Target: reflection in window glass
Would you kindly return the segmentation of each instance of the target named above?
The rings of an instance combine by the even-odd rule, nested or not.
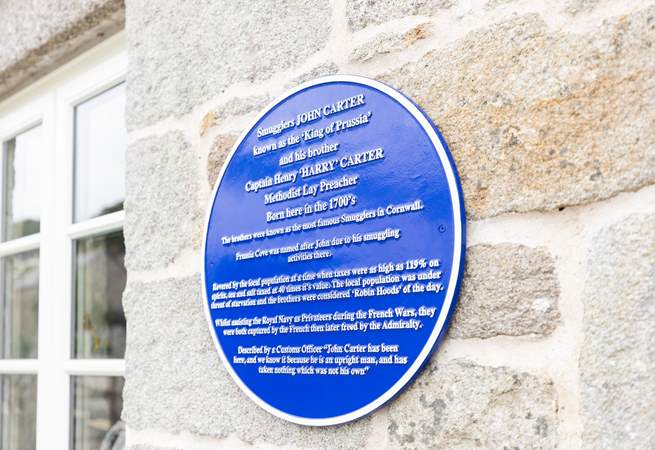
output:
[[[122,409],[122,402],[123,378],[119,377],[91,376],[78,376],[72,378],[73,412],[72,425],[73,429],[72,438],[72,449],[77,450],[92,450],[103,449],[122,450],[125,445],[125,432],[124,424],[119,420]]]
[[[3,289],[2,296],[2,321],[0,322],[2,330],[2,358],[37,358],[39,269],[39,255],[38,250],[27,252],[5,257],[1,259]]]
[[[77,222],[120,210],[123,206],[124,194],[126,134],[125,117],[125,84],[123,83],[75,107],[75,167],[74,220]]]
[[[74,357],[79,358],[123,358],[125,349],[125,328],[126,324],[122,304],[122,295],[126,282],[126,271],[124,265],[125,248],[122,231],[110,234],[81,239],[76,242],[75,257],[75,316]]]
[[[42,127],[38,126],[19,135],[5,143],[4,156],[3,240],[10,240],[31,234],[38,233],[40,228],[40,166],[42,143]]]
[[[36,444],[36,403],[37,377],[33,375],[2,375],[0,379],[0,404],[2,408],[0,424],[0,450],[13,450],[34,449]]]

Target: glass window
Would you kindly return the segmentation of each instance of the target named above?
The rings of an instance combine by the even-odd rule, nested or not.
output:
[[[75,333],[74,358],[123,358],[125,349],[125,328],[126,324],[122,304],[122,295],[126,282],[126,272],[124,264],[125,250],[122,230],[111,234],[80,239],[75,243]]]
[[[0,379],[0,404],[2,408],[2,416],[0,422],[0,449],[5,450],[13,450],[34,449],[36,445],[36,415],[37,377],[33,375],[2,375]]]
[[[0,284],[0,450],[120,450],[125,448],[124,425],[121,421],[126,322],[122,306],[122,295],[126,282],[123,214],[109,214],[122,210],[125,192],[125,161],[127,138],[125,122],[125,84],[122,77],[127,67],[127,57],[122,40],[111,40],[79,61],[40,81],[38,89],[28,88],[9,102],[0,101]]]
[[[6,142],[4,146],[4,173],[3,218],[3,240],[9,240],[40,232],[40,168],[42,141],[42,127],[38,126],[25,132]]]
[[[2,295],[2,357],[11,359],[18,358],[37,358],[39,268],[39,250],[35,250],[5,257],[1,261],[3,290]]]
[[[123,83],[82,103],[75,108],[75,179],[74,202],[74,221],[78,222],[122,209],[125,190],[124,180],[125,168],[125,154],[127,139],[125,120],[125,84]]]
[[[74,376],[72,380],[72,395],[73,399],[72,424],[73,450],[124,449],[125,436],[124,425],[120,418],[122,407],[122,393],[124,381],[122,377],[96,376]]]

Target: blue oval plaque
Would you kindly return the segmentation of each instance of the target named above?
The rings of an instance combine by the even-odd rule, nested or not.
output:
[[[385,84],[361,77],[337,76],[310,81],[288,93],[264,110],[240,138],[226,161],[215,187],[207,218],[203,254],[203,287],[208,321],[221,359],[240,388],[261,407],[281,418],[304,425],[332,425],[359,418],[385,403],[413,379],[443,336],[455,306],[463,266],[465,242],[465,216],[459,180],[450,153],[434,125],[410,100]]]

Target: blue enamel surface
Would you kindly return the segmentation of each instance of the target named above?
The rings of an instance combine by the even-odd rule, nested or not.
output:
[[[242,139],[226,168],[213,200],[207,228],[204,265],[207,306],[212,320],[282,315],[295,316],[302,313],[323,313],[404,307],[435,306],[438,312],[431,318],[422,318],[419,330],[381,330],[362,332],[329,332],[251,336],[224,336],[221,327],[212,327],[219,344],[237,377],[248,389],[266,404],[284,413],[307,419],[327,419],[348,414],[370,405],[390,390],[417,359],[434,332],[443,336],[456,302],[452,302],[445,325],[439,331],[435,329],[452,272],[461,274],[464,258],[464,210],[459,187],[451,193],[445,172],[434,145],[416,117],[394,98],[375,87],[354,82],[332,81],[307,87],[275,104]],[[381,263],[399,263],[415,259],[440,260],[441,283],[445,288],[439,293],[431,292],[216,309],[209,309],[214,283],[279,275],[377,266]],[[408,364],[370,365],[364,375],[298,375],[258,373],[259,364],[232,364],[239,346],[291,346],[337,344],[377,344],[382,343],[400,345],[400,354],[408,357]],[[345,245],[333,249],[330,258],[289,263],[285,254],[241,261],[235,260],[235,252],[295,245],[300,242],[387,230],[401,229],[401,239]],[[224,245],[220,237],[298,224],[314,220],[413,202],[419,198],[424,207],[420,212],[378,217],[358,223],[350,223]],[[248,181],[299,168],[306,164],[345,156],[380,147],[384,149],[384,158],[365,164],[262,190],[256,193],[244,191]],[[273,142],[306,129],[322,127],[332,122],[356,117],[371,111],[370,123],[286,149],[275,150],[260,156],[253,156],[253,146]],[[294,117],[299,113],[349,97],[365,95],[365,104],[270,137],[258,138],[255,131]],[[270,205],[264,205],[264,194],[322,180],[335,179],[345,175],[358,175],[357,185],[311,197],[303,197]],[[290,208],[349,193],[356,194],[356,206],[268,223],[265,218],[268,211]],[[322,157],[279,167],[280,156],[300,148],[315,147],[325,142],[339,142],[339,150]],[[461,248],[454,248],[455,221],[462,224]],[[462,216],[454,217],[452,195],[459,199]],[[460,265],[453,267],[453,255],[461,250]],[[350,367],[363,367],[367,364],[355,364]]]

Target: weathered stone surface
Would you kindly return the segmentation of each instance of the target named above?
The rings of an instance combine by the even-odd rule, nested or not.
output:
[[[382,33],[376,36],[371,40],[355,48],[348,57],[351,62],[364,62],[369,60],[378,55],[388,54],[394,52],[400,51],[429,36],[428,24],[423,23],[418,25],[403,33],[395,32]]]
[[[316,65],[306,72],[300,75],[295,77],[285,84],[286,89],[292,88],[300,84],[313,79],[324,76],[338,74],[340,70],[336,64],[332,62],[327,62]]]
[[[136,129],[156,122],[165,117],[183,115],[200,103],[222,92],[229,84],[247,81],[251,82],[267,79],[276,72],[295,66],[322,48],[329,36],[331,12],[329,2],[315,2],[275,0],[268,2],[249,2],[245,10],[243,3],[226,0],[214,1],[179,2],[174,0],[154,1],[136,1],[129,4],[126,25],[130,50],[130,58],[128,74],[128,96],[127,121],[129,129]]]
[[[565,12],[573,16],[579,13],[586,13],[591,11],[603,3],[611,3],[613,0],[559,0],[557,1],[551,2],[551,8],[556,12],[560,7]],[[521,3],[516,0],[487,0],[485,7],[488,10],[501,6]]]
[[[558,307],[559,289],[554,260],[545,249],[509,244],[498,245],[476,245],[467,249],[465,272],[459,301],[449,333],[450,337],[459,338],[487,338],[499,335],[510,335],[514,336],[530,334],[548,335],[558,326],[560,316]]]
[[[346,6],[347,17],[349,28],[354,31],[364,28],[371,25],[377,25],[387,21],[413,15],[433,15],[438,12],[449,8],[455,4],[455,0],[348,0]]]
[[[184,450],[176,447],[164,447],[149,445],[137,444],[139,445],[130,446],[126,449],[129,450]]]
[[[27,2],[18,0],[0,1],[0,30],[2,30],[2,44],[0,48],[0,99],[57,67],[98,42],[123,28],[124,20],[124,9],[123,0],[85,0],[73,2],[57,0],[45,0],[37,2]]]
[[[181,250],[199,247],[201,241],[203,212],[198,199],[199,182],[196,170],[199,165],[198,157],[180,132],[171,132],[162,136],[143,139],[130,145],[127,152],[126,195],[125,206],[126,220],[124,229],[126,244],[126,266],[129,272],[164,267],[173,261]]]
[[[240,116],[251,112],[260,110],[273,99],[267,95],[252,95],[254,96],[242,97],[237,97],[229,100],[225,103],[215,108],[216,115],[219,120],[231,116]]]
[[[566,4],[565,11],[573,15],[580,13],[588,12],[592,10],[597,6],[607,0],[569,0]]]
[[[236,135],[217,135],[208,154],[207,169],[208,184],[213,188],[222,167],[225,162],[225,160],[238,138]]]
[[[655,342],[655,214],[640,214],[631,216],[598,232],[593,241],[587,260],[587,275],[583,297],[584,305],[584,336],[579,363],[581,378],[581,410],[583,421],[583,449],[615,449],[619,448],[650,449],[655,447]]]
[[[359,449],[364,446],[370,427],[370,419],[366,418],[347,425],[325,428],[301,427],[279,419],[260,408],[243,394],[225,370],[214,347],[202,304],[199,276],[153,282],[130,282],[123,297],[127,320],[126,384],[124,390],[124,405],[123,416],[130,429],[163,429],[170,433],[186,432],[223,438],[233,434],[246,443],[263,442],[306,448],[327,449]]]
[[[583,35],[550,31],[538,16],[525,16],[473,33],[444,49],[434,50],[418,61],[382,76],[383,80],[400,89],[421,105],[441,129],[455,158],[462,181],[469,217],[480,218],[515,211],[546,210],[608,198],[622,191],[637,189],[655,181],[655,60],[652,56],[655,37],[655,8],[649,8],[630,15],[608,20]]]
[[[487,0],[486,4],[485,5],[485,9],[490,10],[495,8],[501,6],[509,4],[514,3],[517,1],[515,0]]]
[[[496,449],[549,449],[557,447],[557,405],[552,382],[526,373],[517,372],[510,369],[480,366],[463,359],[437,365],[433,360],[411,387],[389,406],[389,430],[390,448],[415,449],[450,449],[467,450],[475,448]]]

